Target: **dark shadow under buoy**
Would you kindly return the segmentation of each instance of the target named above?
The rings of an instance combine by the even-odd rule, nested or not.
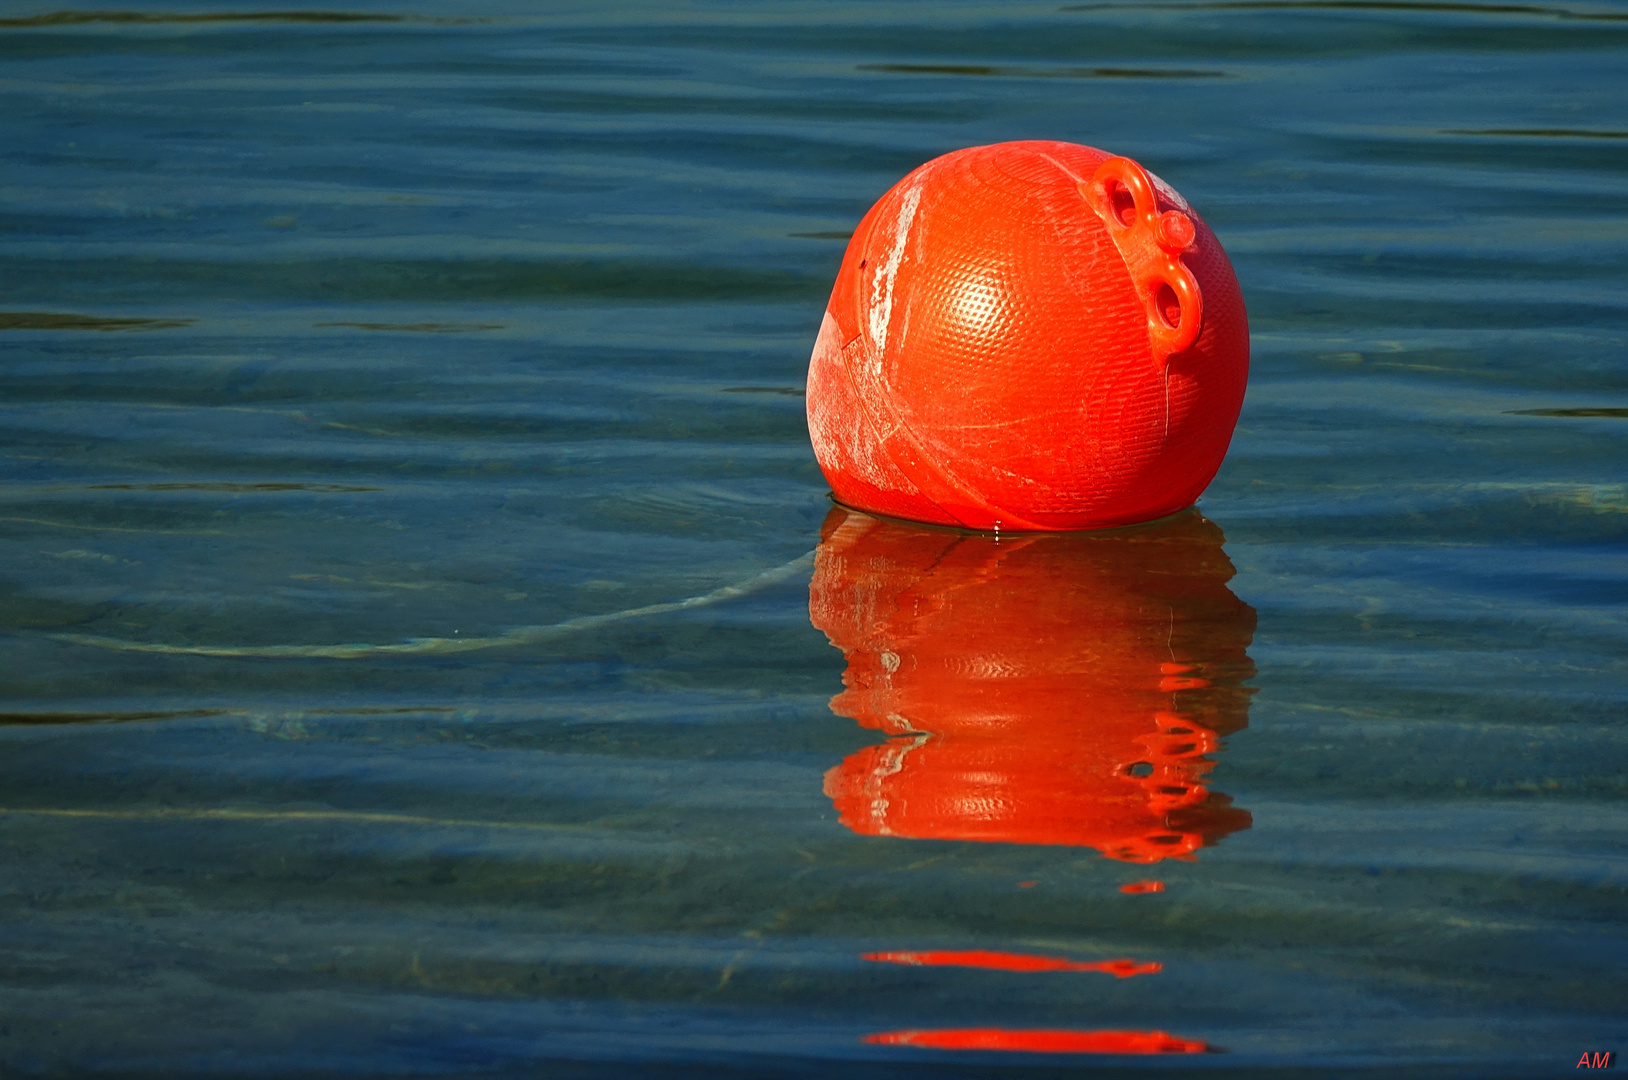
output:
[[[831,701],[832,711],[890,736],[885,743],[856,752],[826,774],[824,787],[848,829],[867,835],[1093,847],[1108,857],[1137,864],[1183,857],[1251,825],[1251,816],[1205,783],[1221,738],[1247,726],[1254,611],[1225,586],[1235,571],[1222,549],[1223,532],[1194,509],[1145,525],[1108,531],[996,537],[882,519],[838,506],[823,525],[810,594],[810,619],[846,657],[845,690]]]

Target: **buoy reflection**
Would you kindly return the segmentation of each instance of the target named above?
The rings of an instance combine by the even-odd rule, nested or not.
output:
[[[1161,1031],[1077,1030],[1035,1030],[988,1028],[967,1029],[908,1030],[867,1035],[863,1041],[874,1044],[899,1045],[948,1050],[989,1050],[1055,1053],[1134,1054],[1205,1053],[1211,1049],[1204,1041],[1182,1039]]]
[[[1118,978],[1158,973],[1164,969],[1159,962],[1140,962],[1129,958],[1101,961],[1072,961],[1065,958],[984,950],[930,950],[926,951],[892,951],[861,954],[861,959],[912,966],[961,967],[1024,973],[1049,972],[1096,972],[1110,974]]]
[[[855,753],[825,775],[825,788],[846,827],[866,835],[1086,846],[1133,864],[1185,857],[1251,824],[1250,815],[1204,783],[1220,738],[1246,726],[1253,665],[1246,654],[1256,614],[1225,586],[1234,573],[1219,528],[1192,510],[1152,524],[1103,532],[992,537],[881,519],[839,507],[824,522],[810,594],[810,618],[846,656],[845,690],[830,702],[834,712],[890,736],[885,743]]]

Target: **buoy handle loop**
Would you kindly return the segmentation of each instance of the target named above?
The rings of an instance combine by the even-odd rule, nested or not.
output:
[[[1140,165],[1125,157],[1112,157],[1101,163],[1090,181],[1078,186],[1083,197],[1105,224],[1131,275],[1134,285],[1147,310],[1150,342],[1156,363],[1163,371],[1170,357],[1191,347],[1201,332],[1204,304],[1198,282],[1180,259],[1196,239],[1196,226],[1181,210],[1159,211],[1152,179]]]

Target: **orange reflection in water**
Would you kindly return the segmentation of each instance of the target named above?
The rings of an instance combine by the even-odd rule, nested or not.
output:
[[[1204,785],[1219,738],[1247,726],[1253,610],[1225,586],[1234,573],[1219,529],[1195,510],[1143,526],[1104,532],[993,537],[880,519],[838,507],[824,522],[810,597],[810,618],[846,656],[845,691],[830,702],[834,712],[891,737],[851,756],[825,775],[825,790],[848,828],[867,835],[1089,846],[1112,858],[1142,864],[1183,857],[1251,824],[1250,815]]]
[[[909,1030],[872,1034],[864,1037],[866,1043],[910,1046],[950,1050],[987,1050],[1068,1053],[1138,1054],[1205,1053],[1211,1048],[1205,1042],[1174,1037],[1162,1031],[1131,1031],[1019,1030],[995,1028]]]
[[[862,959],[914,966],[953,966],[1017,972],[1050,972],[1055,971],[1108,973],[1120,978],[1157,973],[1163,970],[1163,965],[1157,962],[1140,962],[1130,959],[1088,962],[1074,961],[1061,958],[983,950],[959,951],[893,951],[861,954]]]

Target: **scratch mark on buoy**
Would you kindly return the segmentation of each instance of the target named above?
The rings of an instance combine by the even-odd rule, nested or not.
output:
[[[891,315],[895,279],[905,253],[908,237],[921,197],[921,186],[917,185],[906,192],[895,225],[892,248],[874,280],[872,301],[868,315],[872,339],[875,346],[872,362],[876,369],[873,374],[880,376],[881,355],[885,346]]]

